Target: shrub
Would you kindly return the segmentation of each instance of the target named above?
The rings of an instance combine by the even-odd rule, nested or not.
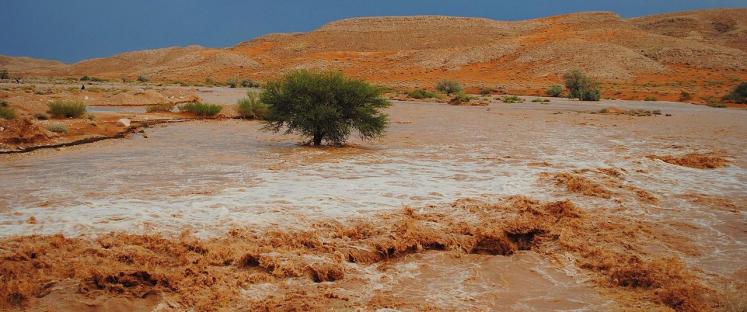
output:
[[[525,100],[517,96],[511,95],[513,96],[503,96],[505,97],[501,98],[502,102],[507,103],[523,103]]]
[[[149,80],[149,78],[144,75],[142,75],[142,74],[138,76],[137,79],[138,82],[142,82],[142,83],[150,81]]]
[[[223,107],[219,105],[214,104],[198,103],[188,103],[180,107],[180,110],[192,113],[200,117],[211,117],[217,115],[221,111]]]
[[[86,111],[86,104],[81,102],[71,101],[55,101],[48,104],[49,108],[49,112],[53,117],[60,118],[78,118],[82,116]]]
[[[530,102],[539,103],[547,103],[551,101],[547,99],[535,98],[537,99],[534,99]]]
[[[601,97],[599,88],[596,82],[578,70],[574,70],[565,74],[564,76],[566,88],[569,90],[569,98],[576,98],[583,101],[599,101]]]
[[[37,120],[47,120],[49,119],[49,115],[45,113],[35,113],[34,116]]]
[[[0,100],[0,118],[8,120],[14,119],[16,116],[15,110],[9,106],[8,102],[4,100]]]
[[[454,105],[461,105],[469,102],[474,99],[474,97],[464,93],[465,92],[457,92],[454,96],[449,102],[449,104]]]
[[[54,124],[50,124],[47,126],[47,130],[57,133],[67,133],[68,131],[67,125],[56,123]]]
[[[150,113],[157,112],[171,112],[175,106],[175,104],[169,103],[163,103],[165,104],[160,104],[150,105],[146,107],[146,112]]]
[[[463,89],[459,82],[451,80],[442,80],[438,82],[436,86],[436,90],[451,95],[452,93],[456,93],[463,92]]]
[[[312,139],[311,143],[318,147],[323,141],[338,145],[345,142],[353,130],[356,130],[362,139],[373,139],[382,135],[388,123],[388,117],[380,110],[391,105],[382,95],[382,90],[364,81],[344,77],[341,73],[329,72],[318,73],[302,70],[289,73],[278,81],[268,82],[261,96],[261,101],[269,106],[269,111],[265,118],[267,130],[278,132],[285,127],[285,133],[295,132]]]
[[[685,91],[681,91],[681,93],[679,99],[680,102],[687,102],[691,101],[692,97],[690,93]]]
[[[1,71],[0,69],[0,79],[10,79],[10,77],[9,73],[6,69],[2,69]]]
[[[644,101],[657,101],[657,98],[654,96],[649,96],[651,95],[647,96],[644,99]]]
[[[83,81],[90,81],[92,80],[91,77],[90,77],[86,75],[82,77],[78,80]]]
[[[241,86],[245,88],[259,88],[260,86],[260,84],[250,79],[246,79],[241,81]]]
[[[482,87],[481,87],[479,91],[480,95],[484,96],[488,96],[493,94],[492,93],[496,90],[490,88]]]
[[[238,81],[234,79],[230,79],[227,81],[227,85],[231,88],[236,88],[238,85]]]
[[[546,89],[545,93],[547,96],[554,97],[559,97],[562,95],[563,91],[563,87],[559,85],[554,85]]]
[[[747,104],[747,82],[742,82],[732,90],[732,92],[725,97],[724,98],[725,100],[729,100],[734,102],[736,103]]]
[[[417,89],[408,93],[409,98],[420,99],[433,98],[437,97],[437,95],[424,89]]]
[[[246,98],[239,100],[238,107],[238,113],[241,118],[250,119],[261,119],[269,112],[269,107],[265,104],[260,101],[259,97],[256,93],[252,92],[248,92]]]

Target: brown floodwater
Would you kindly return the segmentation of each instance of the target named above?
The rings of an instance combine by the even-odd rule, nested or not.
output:
[[[458,107],[442,104],[397,102],[389,111],[392,123],[385,137],[372,143],[354,140],[345,148],[312,148],[299,145],[299,137],[277,135],[261,131],[261,124],[253,121],[195,121],[144,129],[147,137],[140,135],[76,147],[0,157],[0,235],[61,234],[92,237],[110,231],[143,234],[174,234],[188,229],[202,238],[218,237],[235,228],[305,229],[313,221],[364,218],[405,206],[426,207],[445,204],[461,198],[494,199],[517,194],[544,201],[569,199],[589,214],[598,209],[660,225],[667,232],[688,238],[690,249],[659,246],[658,254],[674,254],[715,279],[737,280],[747,269],[743,259],[747,258],[747,112],[681,104],[610,101],[592,104],[556,100],[549,104],[492,104],[487,107]],[[510,257],[476,255],[454,258],[438,252],[417,253],[380,266],[354,265],[349,269],[376,280],[365,284],[386,289],[387,299],[396,299],[403,308],[417,309],[424,301],[437,309],[518,310],[606,310],[618,307],[614,300],[599,293],[587,275],[549,261],[530,250]],[[612,190],[608,198],[574,193],[542,178],[543,173],[575,172]],[[681,155],[689,153],[717,153],[729,161],[727,166],[714,169],[696,169],[669,164],[646,155]],[[607,107],[660,109],[671,116],[637,117],[588,113]],[[260,296],[278,286],[257,284],[242,291],[245,296]],[[623,175],[613,180],[594,171],[601,168],[614,168]],[[639,200],[629,189],[646,190],[656,201]]]

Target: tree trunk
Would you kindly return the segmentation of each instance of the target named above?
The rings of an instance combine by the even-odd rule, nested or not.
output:
[[[316,146],[320,146],[322,142],[323,135],[322,134],[317,132],[317,133],[314,134],[313,141],[313,145]]]

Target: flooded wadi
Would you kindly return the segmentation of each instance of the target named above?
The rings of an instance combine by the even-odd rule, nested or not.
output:
[[[740,304],[747,278],[747,111],[658,102],[603,101],[593,104],[556,100],[548,104],[495,104],[471,107],[421,102],[396,102],[388,109],[391,125],[383,138],[374,142],[354,141],[342,148],[300,146],[301,138],[264,133],[261,122],[238,120],[199,120],[150,127],[127,138],[19,155],[0,155],[0,257],[33,261],[7,262],[0,270],[20,272],[0,294],[26,302],[20,309],[181,311],[188,307],[235,310],[355,310],[514,310],[518,311],[679,310],[724,309]],[[643,116],[591,113],[609,107],[659,109],[663,115]]]

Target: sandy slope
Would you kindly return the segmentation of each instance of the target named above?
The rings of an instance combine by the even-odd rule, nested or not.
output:
[[[442,77],[458,79],[473,87],[483,86],[497,88],[507,92],[532,94],[559,80],[559,75],[570,69],[581,69],[604,81],[605,96],[613,98],[641,98],[645,95],[653,95],[663,99],[676,99],[683,90],[696,95],[696,100],[711,96],[721,96],[738,82],[747,78],[747,8],[694,11],[627,19],[608,12],[580,13],[521,21],[499,21],[487,19],[436,16],[355,18],[335,21],[309,33],[271,34],[224,49],[205,48],[197,46],[167,48],[124,53],[112,57],[88,60],[67,66],[14,60],[10,70],[30,75],[79,76],[84,74],[117,79],[122,78],[133,79],[141,74],[156,80],[202,82],[209,78],[216,81],[238,78],[270,79],[292,69],[335,69],[359,77],[395,86],[430,86]]]

